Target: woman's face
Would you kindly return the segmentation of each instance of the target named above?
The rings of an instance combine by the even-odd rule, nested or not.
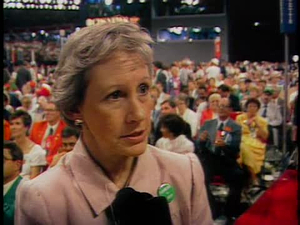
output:
[[[160,130],[162,134],[162,137],[166,138],[170,138],[171,137],[171,133],[169,129],[164,126],[163,127],[162,125]]]
[[[257,98],[259,95],[258,91],[254,90],[251,90],[249,94],[251,98]]]
[[[257,113],[259,108],[258,108],[257,104],[253,103],[249,103],[247,107],[247,112],[252,115],[256,115],[256,113]]]
[[[27,129],[25,126],[21,117],[17,118],[16,118],[10,121],[10,125],[11,133],[12,138],[17,138],[23,135],[26,135]]]
[[[149,73],[148,68],[141,58],[136,54],[118,52],[112,59],[101,65],[96,66],[90,70],[90,75],[89,84],[87,88],[84,102],[79,108],[83,121],[83,138],[93,155],[96,156],[101,152],[101,154],[112,156],[136,156],[141,154],[146,150],[147,140],[147,135],[150,128],[150,117],[152,105],[149,89],[151,82],[151,77]]]
[[[214,99],[209,102],[210,108],[210,109],[214,111],[217,110],[219,105],[220,99]]]
[[[211,86],[215,86],[215,79],[211,78],[209,81],[209,85]]]

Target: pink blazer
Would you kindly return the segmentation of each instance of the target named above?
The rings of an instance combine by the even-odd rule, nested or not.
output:
[[[100,167],[95,164],[86,151],[80,139],[76,145],[73,151],[64,156],[58,165],[45,172],[33,180],[25,181],[20,184],[17,191],[16,201],[15,224],[20,225],[38,224],[45,225],[80,225],[87,224],[92,225],[107,224],[107,219],[104,211],[111,203],[114,199],[118,189],[116,185],[106,177]],[[204,176],[202,168],[196,156],[192,153],[185,155],[178,154],[167,151],[161,150],[149,145],[145,153],[138,157],[138,161],[129,186],[140,192],[147,192],[157,197],[157,191],[161,184],[168,183],[175,187],[176,191],[176,198],[169,205],[172,221],[174,225],[208,225],[213,224],[204,181]]]

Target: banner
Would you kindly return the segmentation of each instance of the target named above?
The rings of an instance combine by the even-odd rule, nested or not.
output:
[[[215,42],[214,40],[215,48],[215,57],[218,59],[222,58],[221,57],[221,41],[220,37],[216,37]]]
[[[280,29],[281,33],[293,33],[296,31],[297,23],[297,0],[280,0]]]

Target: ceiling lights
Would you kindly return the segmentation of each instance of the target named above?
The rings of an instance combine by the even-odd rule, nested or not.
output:
[[[5,9],[19,9],[17,10],[26,9],[32,9],[51,10],[78,10],[80,9],[79,5],[81,4],[82,0],[16,0],[4,0],[3,7]]]

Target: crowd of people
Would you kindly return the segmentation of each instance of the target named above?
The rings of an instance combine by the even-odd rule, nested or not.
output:
[[[246,184],[257,184],[264,161],[267,147],[271,145],[282,151],[282,143],[283,123],[289,124],[287,137],[292,144],[296,140],[298,80],[299,72],[296,64],[287,65],[283,63],[242,61],[233,63],[219,60],[215,58],[208,62],[197,63],[187,58],[168,65],[155,60],[148,68],[152,73],[148,87],[143,83],[138,86],[141,99],[148,93],[151,98],[151,127],[147,135],[147,143],[160,149],[184,155],[195,153],[202,165],[205,177],[205,183],[209,205],[214,219],[218,216],[214,206],[214,200],[209,185],[215,175],[221,175],[229,185],[230,189],[225,211],[227,218],[236,217],[242,190]],[[9,194],[15,196],[16,187],[21,179],[34,179],[62,162],[74,148],[81,132],[86,139],[78,148],[91,148],[91,154],[108,175],[110,164],[103,163],[101,156],[95,150],[99,142],[93,140],[95,133],[101,133],[103,144],[110,133],[100,132],[98,125],[115,134],[109,127],[118,120],[117,115],[122,115],[115,100],[129,96],[133,90],[124,88],[113,93],[103,100],[96,87],[89,86],[89,89],[79,88],[80,80],[60,79],[54,74],[71,73],[68,58],[62,58],[61,64],[45,69],[36,65],[36,63],[20,62],[12,68],[4,67],[4,91],[3,95],[4,105],[4,181],[4,213],[8,221],[13,221],[14,201],[5,197]],[[53,97],[53,88],[59,82],[61,90],[57,95],[63,94],[63,87],[69,96],[68,102],[58,104]],[[131,56],[133,61],[136,56],[129,53],[125,56],[121,54],[123,70],[138,71],[128,60]],[[117,76],[117,69],[111,68],[119,63],[110,57],[108,61],[102,68]],[[83,125],[72,105],[72,98],[84,113],[86,121]],[[136,137],[126,132],[121,138],[134,142]],[[94,78],[94,83],[104,89],[105,81]],[[136,164],[134,159],[124,186],[129,182],[132,169]],[[139,110],[134,100],[128,100],[135,108],[126,110]],[[285,83],[284,72],[287,68],[289,84]],[[84,91],[93,98],[81,99]],[[284,88],[288,88],[288,99],[284,100]],[[129,118],[130,122],[143,118]],[[92,104],[99,104],[98,108],[92,108]],[[19,219],[26,217],[19,212]],[[118,144],[106,143],[118,148]],[[287,112],[286,120],[284,120],[285,107]],[[141,78],[133,78],[133,83]],[[101,110],[102,116],[95,114]],[[140,117],[133,112],[132,117]],[[154,151],[157,158],[161,154]],[[66,82],[75,82],[74,86]],[[75,99],[80,99],[81,103],[77,103]],[[110,114],[117,114],[112,116],[106,121]],[[69,126],[71,120],[75,126]],[[104,74],[101,79],[110,75]],[[99,95],[99,103],[95,95]],[[80,129],[74,127],[84,126]]]

